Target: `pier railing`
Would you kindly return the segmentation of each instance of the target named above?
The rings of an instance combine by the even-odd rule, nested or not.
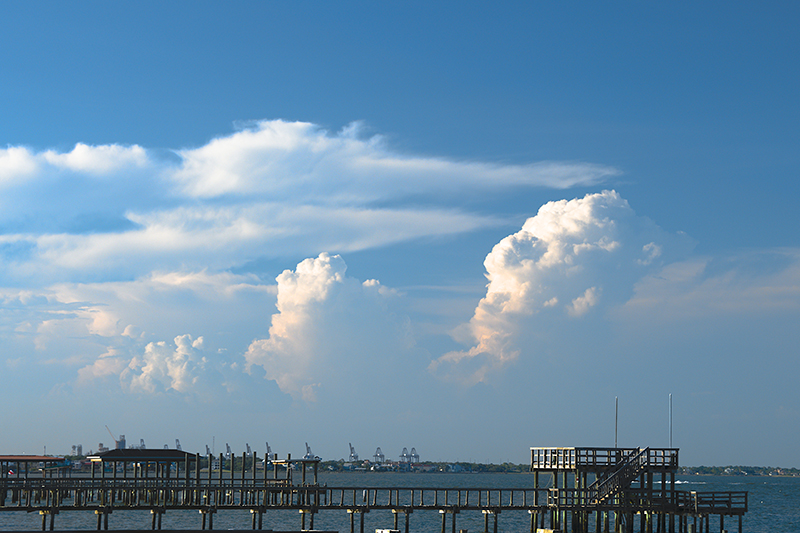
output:
[[[531,471],[548,471],[581,470],[592,472],[603,472],[618,466],[640,452],[640,448],[604,448],[600,447],[588,448],[538,447],[533,447],[531,451]],[[678,448],[647,448],[647,469],[669,471],[678,468]]]
[[[51,507],[68,508],[128,507],[147,508],[153,506],[169,508],[237,508],[260,507],[299,508],[311,507],[334,509],[366,508],[387,509],[406,507],[429,509],[452,507],[463,509],[538,509],[553,508],[568,509],[613,508],[631,506],[663,510],[668,507],[687,513],[739,514],[747,511],[747,492],[692,492],[663,489],[625,489],[605,499],[599,498],[598,488],[419,488],[397,487],[332,487],[316,485],[288,485],[282,480],[261,480],[244,484],[237,480],[220,483],[216,482],[175,480],[75,479],[31,479],[27,480],[4,480],[0,485],[0,510],[47,508]]]
[[[26,508],[35,509],[57,506],[74,508],[123,507],[205,508],[252,507],[302,508],[309,507],[335,509],[363,508],[390,509],[401,507],[436,509],[447,507],[478,510],[491,508],[514,509],[529,509],[547,506],[547,489],[493,488],[469,488],[333,487],[314,485],[288,485],[284,483],[259,481],[243,484],[238,480],[223,483],[176,480],[126,480],[122,479],[90,480],[29,480],[5,482],[0,487],[0,509]]]
[[[746,513],[748,509],[748,493],[740,491],[715,491],[703,492],[671,491],[666,488],[657,490],[643,489],[628,489],[607,499],[600,504],[598,502],[596,489],[588,488],[553,488],[548,490],[547,504],[549,508],[590,511],[600,507],[609,510],[619,510],[632,509],[698,515],[714,514],[737,515]]]
[[[620,490],[604,499],[598,498],[598,488],[542,488],[332,487],[314,484],[292,484],[285,480],[253,480],[119,479],[26,479],[0,481],[0,512],[40,513],[43,531],[49,516],[51,530],[55,516],[68,511],[93,512],[97,519],[97,529],[108,529],[109,515],[128,510],[146,510],[151,513],[152,529],[161,529],[161,516],[168,512],[182,510],[199,510],[203,529],[213,529],[214,514],[226,510],[250,510],[252,529],[261,529],[263,517],[275,510],[300,511],[301,530],[305,530],[305,519],[309,516],[313,530],[315,514],[322,512],[347,512],[350,519],[350,531],[354,533],[356,514],[363,526],[364,514],[374,510],[388,510],[393,514],[396,530],[400,514],[404,515],[408,532],[410,515],[416,511],[439,512],[444,532],[447,519],[455,530],[456,515],[464,511],[483,513],[485,532],[491,515],[496,524],[500,513],[513,511],[530,514],[531,531],[537,525],[544,529],[546,519],[551,529],[561,529],[570,513],[574,531],[588,533],[588,516],[593,513],[596,525],[604,513],[613,513],[615,524],[624,522],[635,513],[677,514],[685,527],[689,516],[738,515],[741,529],[742,516],[747,512],[747,492],[684,492],[665,487],[655,490],[651,487]]]
[[[676,504],[681,511],[696,515],[701,514],[741,514],[747,512],[748,506],[748,493],[745,491],[717,492],[676,491]]]

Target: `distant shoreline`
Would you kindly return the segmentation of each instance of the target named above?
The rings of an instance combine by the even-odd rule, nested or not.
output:
[[[369,461],[351,462],[341,459],[322,461],[318,465],[319,472],[371,473],[376,472],[439,473],[515,473],[526,474],[531,473],[529,463],[478,463],[459,461],[452,462],[444,461],[430,461],[415,463],[403,463],[397,462],[375,463]],[[690,466],[678,467],[677,475],[728,476],[800,477],[800,469],[765,466]],[[68,460],[81,460],[85,457],[75,456],[64,456]],[[239,471],[241,459],[237,459],[238,463],[235,470]],[[229,471],[228,464],[223,471]],[[204,466],[201,471],[208,472]]]

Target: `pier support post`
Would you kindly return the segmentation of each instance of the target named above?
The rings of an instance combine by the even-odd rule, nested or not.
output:
[[[364,514],[370,511],[368,508],[351,508],[346,510],[350,516],[350,533],[355,533],[354,526],[354,518],[357,513],[360,518],[360,533],[364,533]]]
[[[256,508],[250,509],[252,520],[252,530],[257,530],[255,529],[261,530],[263,526],[263,515],[265,511],[263,507]],[[312,520],[312,524],[311,528],[313,529],[313,517]]]
[[[310,514],[310,524],[309,526],[312,531],[314,528],[314,518],[316,511],[315,509],[308,508],[304,509],[300,509],[299,512],[301,515],[301,531],[306,531],[306,514]]]
[[[206,525],[208,522],[208,529],[213,531],[213,517],[216,512],[216,509],[208,507],[199,509],[199,512],[202,516],[202,520],[201,529],[204,530],[206,529]]]
[[[156,507],[151,509],[151,514],[152,518],[151,523],[151,530],[161,530],[162,522],[162,516],[165,511],[163,508]]]
[[[94,511],[97,517],[97,530],[108,530],[108,516],[111,512],[111,509],[107,507],[102,507]]]
[[[403,508],[395,508],[391,510],[394,516],[394,529],[399,531],[399,514],[402,513],[405,515],[405,533],[409,533],[409,527],[410,523],[409,516],[414,509],[410,507]]]
[[[453,508],[442,509],[438,510],[442,517],[442,527],[441,532],[446,533],[446,518],[448,514],[452,515],[451,526],[452,533],[456,533],[456,515],[459,513],[459,509],[456,507],[451,507]]]
[[[45,531],[47,526],[47,517],[50,516],[50,526],[49,528],[51,531],[54,530],[54,514],[57,514],[57,510],[53,509],[48,509],[46,510],[40,510],[39,513],[42,518],[42,531]]]
[[[499,509],[483,509],[482,512],[484,516],[484,533],[489,533],[489,515],[493,516],[493,533],[498,533],[498,519]]]

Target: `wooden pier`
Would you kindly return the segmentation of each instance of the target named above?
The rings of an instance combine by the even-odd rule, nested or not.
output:
[[[43,458],[0,457],[0,512],[23,512],[41,514],[41,528],[53,530],[57,514],[72,511],[95,513],[97,530],[109,530],[109,515],[127,510],[149,510],[152,530],[160,530],[162,515],[174,510],[193,510],[199,513],[199,529],[213,529],[215,514],[235,509],[251,511],[251,529],[263,530],[266,514],[280,509],[298,512],[300,530],[314,530],[315,516],[321,512],[347,513],[351,533],[364,532],[364,515],[372,511],[390,512],[395,530],[411,531],[411,515],[416,512],[437,512],[441,517],[441,533],[456,532],[459,513],[482,513],[484,531],[497,533],[500,513],[526,513],[530,531],[570,531],[574,533],[679,533],[710,532],[710,517],[714,516],[722,532],[725,517],[738,517],[739,533],[747,506],[747,492],[690,492],[675,490],[675,475],[678,465],[678,449],[566,448],[531,448],[532,488],[332,487],[318,484],[318,460],[271,458],[261,473],[256,470],[257,454],[247,457],[242,453],[240,471],[201,470],[201,462],[210,465],[214,459],[176,450],[113,450],[93,457],[89,477],[69,477],[53,458],[46,458],[43,470],[32,469],[31,463],[41,464]],[[236,465],[235,456],[228,458],[230,465]],[[220,466],[226,458],[220,455]]]
[[[551,529],[566,529],[568,523],[572,532],[588,533],[590,520],[597,532],[608,532],[612,521],[615,533],[631,533],[637,529],[643,533],[710,532],[710,517],[716,516],[722,532],[726,515],[738,518],[738,531],[742,533],[742,519],[748,508],[747,493],[730,491],[712,492],[676,491],[675,474],[678,468],[678,448],[531,448],[531,469],[534,473],[534,484],[538,489],[540,473],[549,473],[552,484],[548,491],[547,512]],[[539,517],[544,525],[545,516]]]

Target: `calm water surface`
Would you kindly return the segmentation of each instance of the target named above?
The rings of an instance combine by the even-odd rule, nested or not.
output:
[[[743,532],[800,533],[800,478],[744,476],[678,476],[678,489],[690,491],[749,491],[749,512],[745,515]],[[349,473],[321,473],[319,481],[331,487],[367,486],[382,487],[512,488],[531,488],[534,477],[530,474],[441,474],[353,472]],[[109,529],[150,529],[151,517],[148,511],[117,511],[109,517]],[[0,512],[0,530],[41,530],[41,518],[37,515],[20,512]],[[57,530],[96,529],[96,519],[93,513],[84,511],[62,512],[56,517],[55,526]],[[200,529],[201,515],[195,511],[168,511],[162,517],[162,529]],[[300,529],[300,515],[295,511],[269,511],[264,516],[263,529],[296,530]],[[249,529],[251,525],[250,511],[221,511],[214,518],[214,530]],[[315,516],[314,529],[350,532],[349,515],[343,511],[323,511]],[[410,515],[410,530],[415,533],[439,533],[442,519],[437,512],[418,511]],[[498,530],[502,532],[528,532],[530,525],[528,512],[506,512],[499,515]],[[379,528],[391,528],[394,522],[392,512],[376,510],[364,515],[365,532],[373,532]],[[480,512],[461,512],[457,518],[457,527],[474,533],[484,531],[484,518]],[[729,533],[737,530],[738,520],[729,516],[724,523]],[[712,518],[711,531],[719,531],[718,522]],[[403,515],[399,515],[401,531],[404,524]],[[451,530],[451,524],[448,516],[447,531]],[[356,532],[360,528],[356,518]]]

